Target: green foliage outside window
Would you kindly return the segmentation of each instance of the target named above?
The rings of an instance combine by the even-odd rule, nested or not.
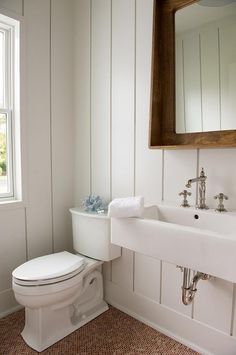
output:
[[[0,133],[0,176],[5,175],[6,175],[6,137],[4,133]]]

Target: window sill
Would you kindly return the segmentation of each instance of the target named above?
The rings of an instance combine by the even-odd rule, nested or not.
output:
[[[9,200],[5,199],[7,200],[0,200],[0,210],[7,210],[19,208],[23,208],[26,207],[24,202],[21,200]]]

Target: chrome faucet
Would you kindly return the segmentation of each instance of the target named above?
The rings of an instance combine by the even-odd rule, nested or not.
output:
[[[197,208],[202,209],[208,209],[208,207],[206,205],[206,181],[207,177],[205,175],[204,170],[202,167],[201,172],[199,177],[188,180],[187,184],[186,185],[187,188],[190,188],[192,183],[197,182],[199,187],[199,203],[197,206]]]

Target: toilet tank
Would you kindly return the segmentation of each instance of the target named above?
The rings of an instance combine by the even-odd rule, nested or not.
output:
[[[110,227],[110,219],[107,215],[103,214],[92,213],[88,213],[78,208],[71,208],[70,211],[72,215],[73,243],[73,247],[75,251],[86,256],[96,259],[104,261],[109,261],[121,256],[121,247],[111,244]]]

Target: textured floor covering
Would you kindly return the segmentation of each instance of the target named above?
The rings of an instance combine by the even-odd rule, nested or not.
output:
[[[168,355],[196,355],[197,353],[149,327],[111,306],[110,309],[92,321],[60,341],[41,353],[49,355],[136,355],[140,354],[147,355],[155,355],[159,354]],[[33,355],[38,353],[27,346],[21,337],[20,334],[24,326],[24,311],[22,310],[8,316],[0,320],[0,355]]]

